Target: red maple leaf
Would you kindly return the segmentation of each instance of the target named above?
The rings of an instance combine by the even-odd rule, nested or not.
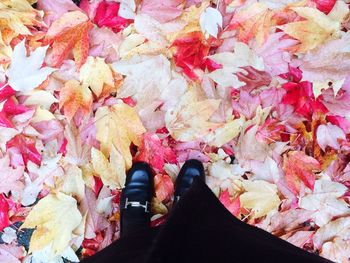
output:
[[[9,209],[9,205],[7,201],[7,200],[3,194],[1,194],[0,197],[0,231],[2,231],[2,230],[10,225],[9,214],[8,216]]]
[[[314,1],[316,4],[317,9],[326,14],[330,13],[334,6],[336,2],[336,0],[314,0]]]
[[[162,145],[162,142],[156,134],[147,133],[142,136],[142,143],[139,149],[139,154],[134,158],[138,161],[144,161],[149,163],[155,169],[161,172],[163,169],[165,163],[176,163],[176,155],[170,147],[166,147]]]
[[[118,14],[120,7],[120,3],[115,2],[111,2],[101,1],[98,6],[96,10],[96,14],[94,18],[94,23],[95,23],[100,27],[106,26],[107,27],[111,29],[116,33],[122,30],[128,26],[132,23],[133,23],[133,20],[124,18],[119,16]]]
[[[22,134],[19,134],[6,143],[6,149],[15,148],[18,150],[22,157],[24,165],[25,163],[26,165],[28,161],[32,161],[34,163],[38,165],[40,165],[42,159],[41,155],[38,151],[35,146],[35,139],[26,136]]]

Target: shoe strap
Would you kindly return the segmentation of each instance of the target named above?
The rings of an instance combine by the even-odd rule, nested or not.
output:
[[[128,209],[130,207],[142,207],[144,208],[146,213],[149,213],[150,211],[150,204],[147,200],[143,205],[141,202],[137,201],[129,201],[127,197],[125,203],[125,204],[123,208],[124,209]]]

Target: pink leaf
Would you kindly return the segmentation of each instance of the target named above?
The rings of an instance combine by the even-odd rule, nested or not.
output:
[[[3,194],[0,194],[0,231],[2,231],[2,230],[10,225],[9,214],[8,216],[9,206],[7,200]]]
[[[0,159],[0,193],[4,193],[7,194],[11,191],[17,191],[23,189],[24,185],[21,179],[22,179],[24,170],[24,167],[18,167],[14,169],[10,166],[10,160],[9,156],[6,156]]]
[[[322,150],[325,151],[326,146],[329,146],[337,150],[339,150],[340,146],[338,140],[339,139],[346,140],[346,138],[345,134],[342,129],[337,126],[336,126],[329,123],[326,125],[320,125],[317,129],[317,134],[316,132],[317,140],[317,141]]]
[[[70,11],[75,11],[80,9],[70,0],[57,0],[53,1],[49,0],[38,0],[38,9],[45,11],[45,15],[44,19],[45,23],[49,26],[53,23],[52,22],[56,20],[61,16],[66,13]]]
[[[235,216],[237,217],[240,213],[240,209],[241,207],[240,202],[240,198],[239,197],[235,198],[231,198],[229,193],[228,190],[226,190],[222,192],[221,191],[219,199],[224,206]]]
[[[162,23],[165,23],[170,21],[178,17],[182,14],[183,10],[181,4],[185,1],[181,0],[161,0],[163,1],[155,0],[145,0],[143,1],[142,2],[140,12],[148,15],[152,17]]]
[[[321,11],[326,14],[328,14],[333,8],[336,2],[336,0],[313,0],[316,4],[317,9]]]

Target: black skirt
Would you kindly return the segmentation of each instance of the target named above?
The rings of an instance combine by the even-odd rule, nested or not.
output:
[[[173,210],[163,226],[142,231],[134,235],[121,238],[93,256],[82,262],[89,263],[128,263],[135,262],[156,263],[189,262],[246,263],[277,263],[291,262],[295,263],[332,262],[303,250],[263,230],[242,222],[233,216],[220,202],[203,181],[196,180],[191,188]]]

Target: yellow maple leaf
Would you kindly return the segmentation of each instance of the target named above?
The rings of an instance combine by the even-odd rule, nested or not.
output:
[[[239,11],[234,15],[228,27],[229,30],[237,30],[237,36],[238,40],[247,43],[253,38],[255,37],[257,41],[260,45],[266,40],[269,35],[269,28],[275,24],[273,17],[273,12],[263,3],[254,3]]]
[[[77,80],[72,79],[66,82],[64,86],[61,90],[60,95],[59,107],[64,109],[64,113],[68,120],[70,121],[74,116],[78,110],[81,110],[84,114],[88,114],[90,111],[92,106],[93,100],[91,91],[87,88],[83,88]]]
[[[192,88],[183,95],[180,101],[175,108],[166,112],[165,122],[166,120],[166,126],[173,138],[177,140],[184,141],[188,141],[200,139],[209,133],[213,130],[223,125],[219,123],[215,123],[207,121],[218,108],[222,100],[208,99],[199,101],[199,96],[197,93],[196,88]]]
[[[34,26],[42,26],[41,17],[43,16],[39,14],[43,13],[36,10],[25,0],[4,0],[0,2],[0,35],[1,39],[0,42],[2,42],[6,45],[9,45],[12,39],[19,35],[32,35],[27,27]]]
[[[72,238],[72,233],[79,225],[81,223],[82,217],[77,207],[77,201],[70,196],[60,193],[50,194],[42,199],[35,205],[26,218],[21,228],[35,228],[35,229],[31,238],[29,248],[29,253],[38,251],[51,244],[52,251],[57,255],[64,251],[67,247]]]
[[[80,80],[82,83],[83,88],[87,89],[90,87],[94,94],[98,97],[103,93],[108,94],[113,91],[114,85],[114,80],[112,71],[109,65],[105,63],[104,58],[96,58],[89,56],[85,64],[81,67],[80,72]]]
[[[112,189],[116,189],[116,188],[120,189],[124,187],[125,183],[126,174],[125,173],[125,162],[123,157],[117,149],[112,145],[110,156],[110,162],[102,152],[94,148],[91,149],[91,159],[94,170],[101,178],[103,184],[108,186]]]
[[[305,52],[313,49],[330,39],[336,39],[340,34],[340,29],[341,23],[338,21],[331,19],[331,18],[315,8],[305,7],[295,7],[291,8],[299,15],[307,20],[290,23],[277,27],[292,37],[300,41],[300,44],[294,47],[294,51],[299,52]]]
[[[253,214],[252,217],[257,218],[264,216],[274,209],[275,209],[279,206],[280,202],[277,192],[277,186],[262,180],[251,181],[245,180],[241,181],[242,185],[246,192],[240,195],[241,206],[245,208],[252,209]]]
[[[117,150],[118,150],[125,160],[126,169],[130,169],[132,162],[132,158],[129,147],[133,143],[138,146],[140,143],[140,136],[146,131],[135,109],[125,104],[117,104],[110,107],[105,106],[98,109],[95,115],[95,123],[97,130],[96,137],[100,144],[100,148],[103,154],[107,157],[109,157],[113,144]]]

